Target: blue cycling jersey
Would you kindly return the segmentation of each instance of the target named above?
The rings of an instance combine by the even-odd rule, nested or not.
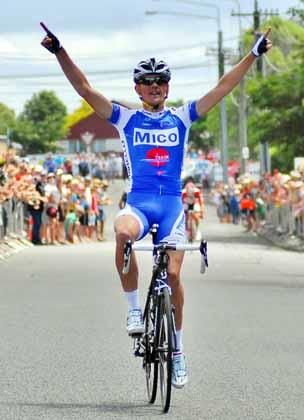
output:
[[[123,147],[124,153],[124,157],[130,181],[131,192],[148,192],[165,195],[181,195],[181,174],[185,150],[187,142],[190,126],[199,116],[196,110],[196,102],[190,102],[176,109],[172,108],[167,108],[160,112],[149,112],[142,109],[138,110],[128,109],[120,105],[113,103],[112,115],[108,120],[118,129]]]

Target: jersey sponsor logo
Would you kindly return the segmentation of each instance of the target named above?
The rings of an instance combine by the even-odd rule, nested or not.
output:
[[[151,149],[147,152],[145,161],[156,167],[160,167],[164,166],[169,162],[170,158],[168,151],[162,148],[154,148],[152,149]]]
[[[169,129],[157,130],[147,130],[139,128],[135,128],[134,133],[133,144],[134,146],[145,145],[153,145],[170,147],[173,146],[177,146],[179,143],[179,138],[178,131],[177,127]]]

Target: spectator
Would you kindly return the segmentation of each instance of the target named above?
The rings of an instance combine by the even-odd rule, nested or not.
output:
[[[241,199],[240,204],[241,211],[246,222],[247,226],[247,230],[255,232],[256,230],[256,217],[255,215],[256,205],[252,195],[250,193],[246,192]]]
[[[44,207],[45,199],[45,191],[43,182],[41,181],[41,177],[42,167],[37,166],[33,172],[33,180],[35,184],[35,191],[36,191],[28,201],[28,210],[32,218],[32,223],[31,240],[34,245],[42,245],[41,235],[42,215]]]
[[[55,161],[51,153],[48,153],[45,160],[43,164],[43,168],[45,169],[47,173],[55,173],[57,168],[56,162]]]
[[[231,213],[232,218],[232,222],[233,224],[237,224],[239,223],[240,211],[240,191],[237,189],[235,189],[229,196],[229,206]]]
[[[220,195],[219,199],[219,203],[217,209],[217,214],[219,219],[221,223],[229,223],[231,219],[231,216],[229,203],[229,199],[228,195],[226,191],[223,191]]]
[[[80,159],[79,166],[78,164],[79,174],[83,177],[85,177],[89,175],[90,174],[90,170],[88,162],[86,159],[86,158],[83,154]]]

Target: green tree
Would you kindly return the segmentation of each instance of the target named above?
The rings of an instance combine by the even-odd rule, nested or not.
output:
[[[277,73],[265,79],[251,81],[248,91],[250,95],[251,103],[251,111],[249,121],[249,132],[250,144],[254,147],[260,142],[267,141],[273,146],[272,149],[274,164],[283,170],[290,170],[293,165],[293,156],[304,156],[304,144],[303,140],[304,126],[304,110],[303,106],[304,90],[304,76],[303,65],[296,64],[286,72],[282,73]]]
[[[258,146],[260,142],[266,141],[271,145],[272,167],[277,167],[281,170],[290,170],[293,166],[293,157],[303,155],[303,112],[302,99],[304,95],[304,89],[303,85],[304,79],[303,69],[304,57],[304,29],[296,22],[275,17],[264,23],[264,28],[272,26],[271,38],[274,46],[264,59],[264,77],[257,73],[254,65],[247,79],[247,93],[249,98],[248,109],[248,142],[251,150],[258,156]],[[253,39],[252,32],[247,31],[244,38],[247,49],[252,43]]]
[[[208,132],[206,121],[208,117],[204,116],[194,123],[192,124],[189,135],[189,145],[196,150],[201,149],[205,151],[207,151],[213,146],[214,142],[214,136]]]
[[[170,107],[174,107],[176,108],[183,105],[184,103],[185,102],[181,99],[173,101],[168,100],[170,101],[167,102],[167,106]]]
[[[221,128],[220,109],[220,105],[217,105],[204,117],[193,124],[190,133],[190,141],[194,143],[197,148],[201,148],[206,151],[207,151],[215,147],[219,149],[221,140]],[[238,133],[238,118],[236,105],[233,103],[231,95],[226,98],[226,103],[228,126],[229,149],[228,153],[230,159],[237,159],[239,156]]]
[[[23,144],[25,153],[41,153],[49,151],[55,151],[57,147],[57,141],[63,138],[65,134],[64,124],[67,112],[65,106],[52,91],[41,91],[40,93],[36,94],[26,103],[23,111],[17,119],[17,123],[15,128],[12,133],[13,140]]]
[[[1,103],[0,104],[0,134],[2,135],[6,135],[8,130],[8,129],[12,129],[15,125],[16,121],[15,113],[12,109],[8,108],[5,104]]]

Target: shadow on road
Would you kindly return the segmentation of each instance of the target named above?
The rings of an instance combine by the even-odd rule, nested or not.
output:
[[[206,238],[209,243],[214,242],[216,242],[224,244],[244,244],[259,245],[259,246],[263,245],[267,247],[271,246],[271,245],[267,240],[262,238],[258,236],[252,236],[251,234],[247,233],[236,234],[229,236],[225,236],[224,234],[218,233],[217,234],[213,233],[206,233]]]
[[[71,403],[49,402],[44,403],[36,402],[0,402],[0,406],[12,407],[19,408],[23,407],[34,408],[41,408],[47,410],[65,410],[86,409],[96,411],[101,414],[104,413],[121,413],[125,417],[133,416],[146,418],[149,415],[158,413],[158,409],[161,410],[160,406],[158,407],[157,405],[153,406],[146,403],[129,403],[118,401],[108,401],[110,402],[92,403]]]

